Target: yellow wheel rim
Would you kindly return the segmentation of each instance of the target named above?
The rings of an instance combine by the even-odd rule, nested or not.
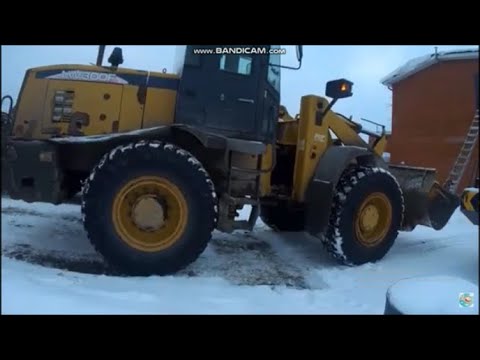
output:
[[[155,252],[163,250],[173,245],[181,236],[185,230],[188,218],[188,207],[184,196],[178,187],[166,179],[152,176],[134,179],[123,186],[114,199],[112,210],[112,217],[115,230],[122,240],[132,247],[145,252]]]
[[[361,205],[356,215],[355,224],[355,229],[356,237],[361,244],[368,247],[372,247],[381,243],[388,232],[391,224],[392,214],[392,207],[388,198],[383,193],[373,193],[366,198]]]

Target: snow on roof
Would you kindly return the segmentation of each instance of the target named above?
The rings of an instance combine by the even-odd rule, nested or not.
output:
[[[388,86],[396,83],[420,71],[429,67],[434,64],[446,61],[478,59],[479,57],[479,50],[477,49],[460,50],[434,53],[412,59],[402,66],[398,68],[380,80],[381,84]]]

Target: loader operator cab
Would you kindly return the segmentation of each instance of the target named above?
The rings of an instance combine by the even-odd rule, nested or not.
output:
[[[175,122],[194,127],[203,131],[239,139],[271,143],[275,142],[275,135],[280,103],[280,92],[281,68],[299,69],[301,65],[302,53],[301,47],[297,46],[297,58],[300,66],[294,68],[281,65],[281,56],[278,52],[279,46],[272,45],[262,46],[194,46],[178,46],[176,58],[176,71],[181,77],[177,96]]]

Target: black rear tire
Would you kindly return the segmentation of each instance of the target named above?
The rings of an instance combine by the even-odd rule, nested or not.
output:
[[[82,190],[82,208],[84,227],[93,246],[116,270],[126,275],[165,275],[177,272],[196,260],[206,247],[216,224],[217,216],[216,196],[212,181],[200,162],[191,154],[175,145],[156,141],[141,141],[124,146],[120,146],[105,154],[87,179]],[[125,185],[142,178],[149,177],[164,179],[175,186],[183,196],[187,211],[183,227],[173,244],[162,250],[143,250],[128,243],[118,229],[118,220],[115,221],[114,203]],[[152,191],[145,187],[145,191]],[[148,228],[141,231],[148,232]]]
[[[381,168],[354,168],[346,171],[337,185],[327,233],[323,240],[325,246],[328,252],[341,263],[348,265],[359,265],[370,262],[375,262],[383,258],[388,252],[396,239],[403,220],[404,208],[404,201],[402,191],[398,183],[391,173]],[[380,220],[375,226],[379,226],[379,232],[376,240],[369,243],[359,233],[360,226],[356,227],[356,220],[360,222],[359,215],[361,206],[368,198],[376,195],[388,207],[388,211],[378,212],[381,216],[385,216],[384,227]],[[372,232],[376,231],[374,227]]]

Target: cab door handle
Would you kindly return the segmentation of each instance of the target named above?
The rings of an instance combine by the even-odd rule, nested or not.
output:
[[[252,99],[240,98],[236,99],[240,102],[242,102],[254,104],[254,100]]]

